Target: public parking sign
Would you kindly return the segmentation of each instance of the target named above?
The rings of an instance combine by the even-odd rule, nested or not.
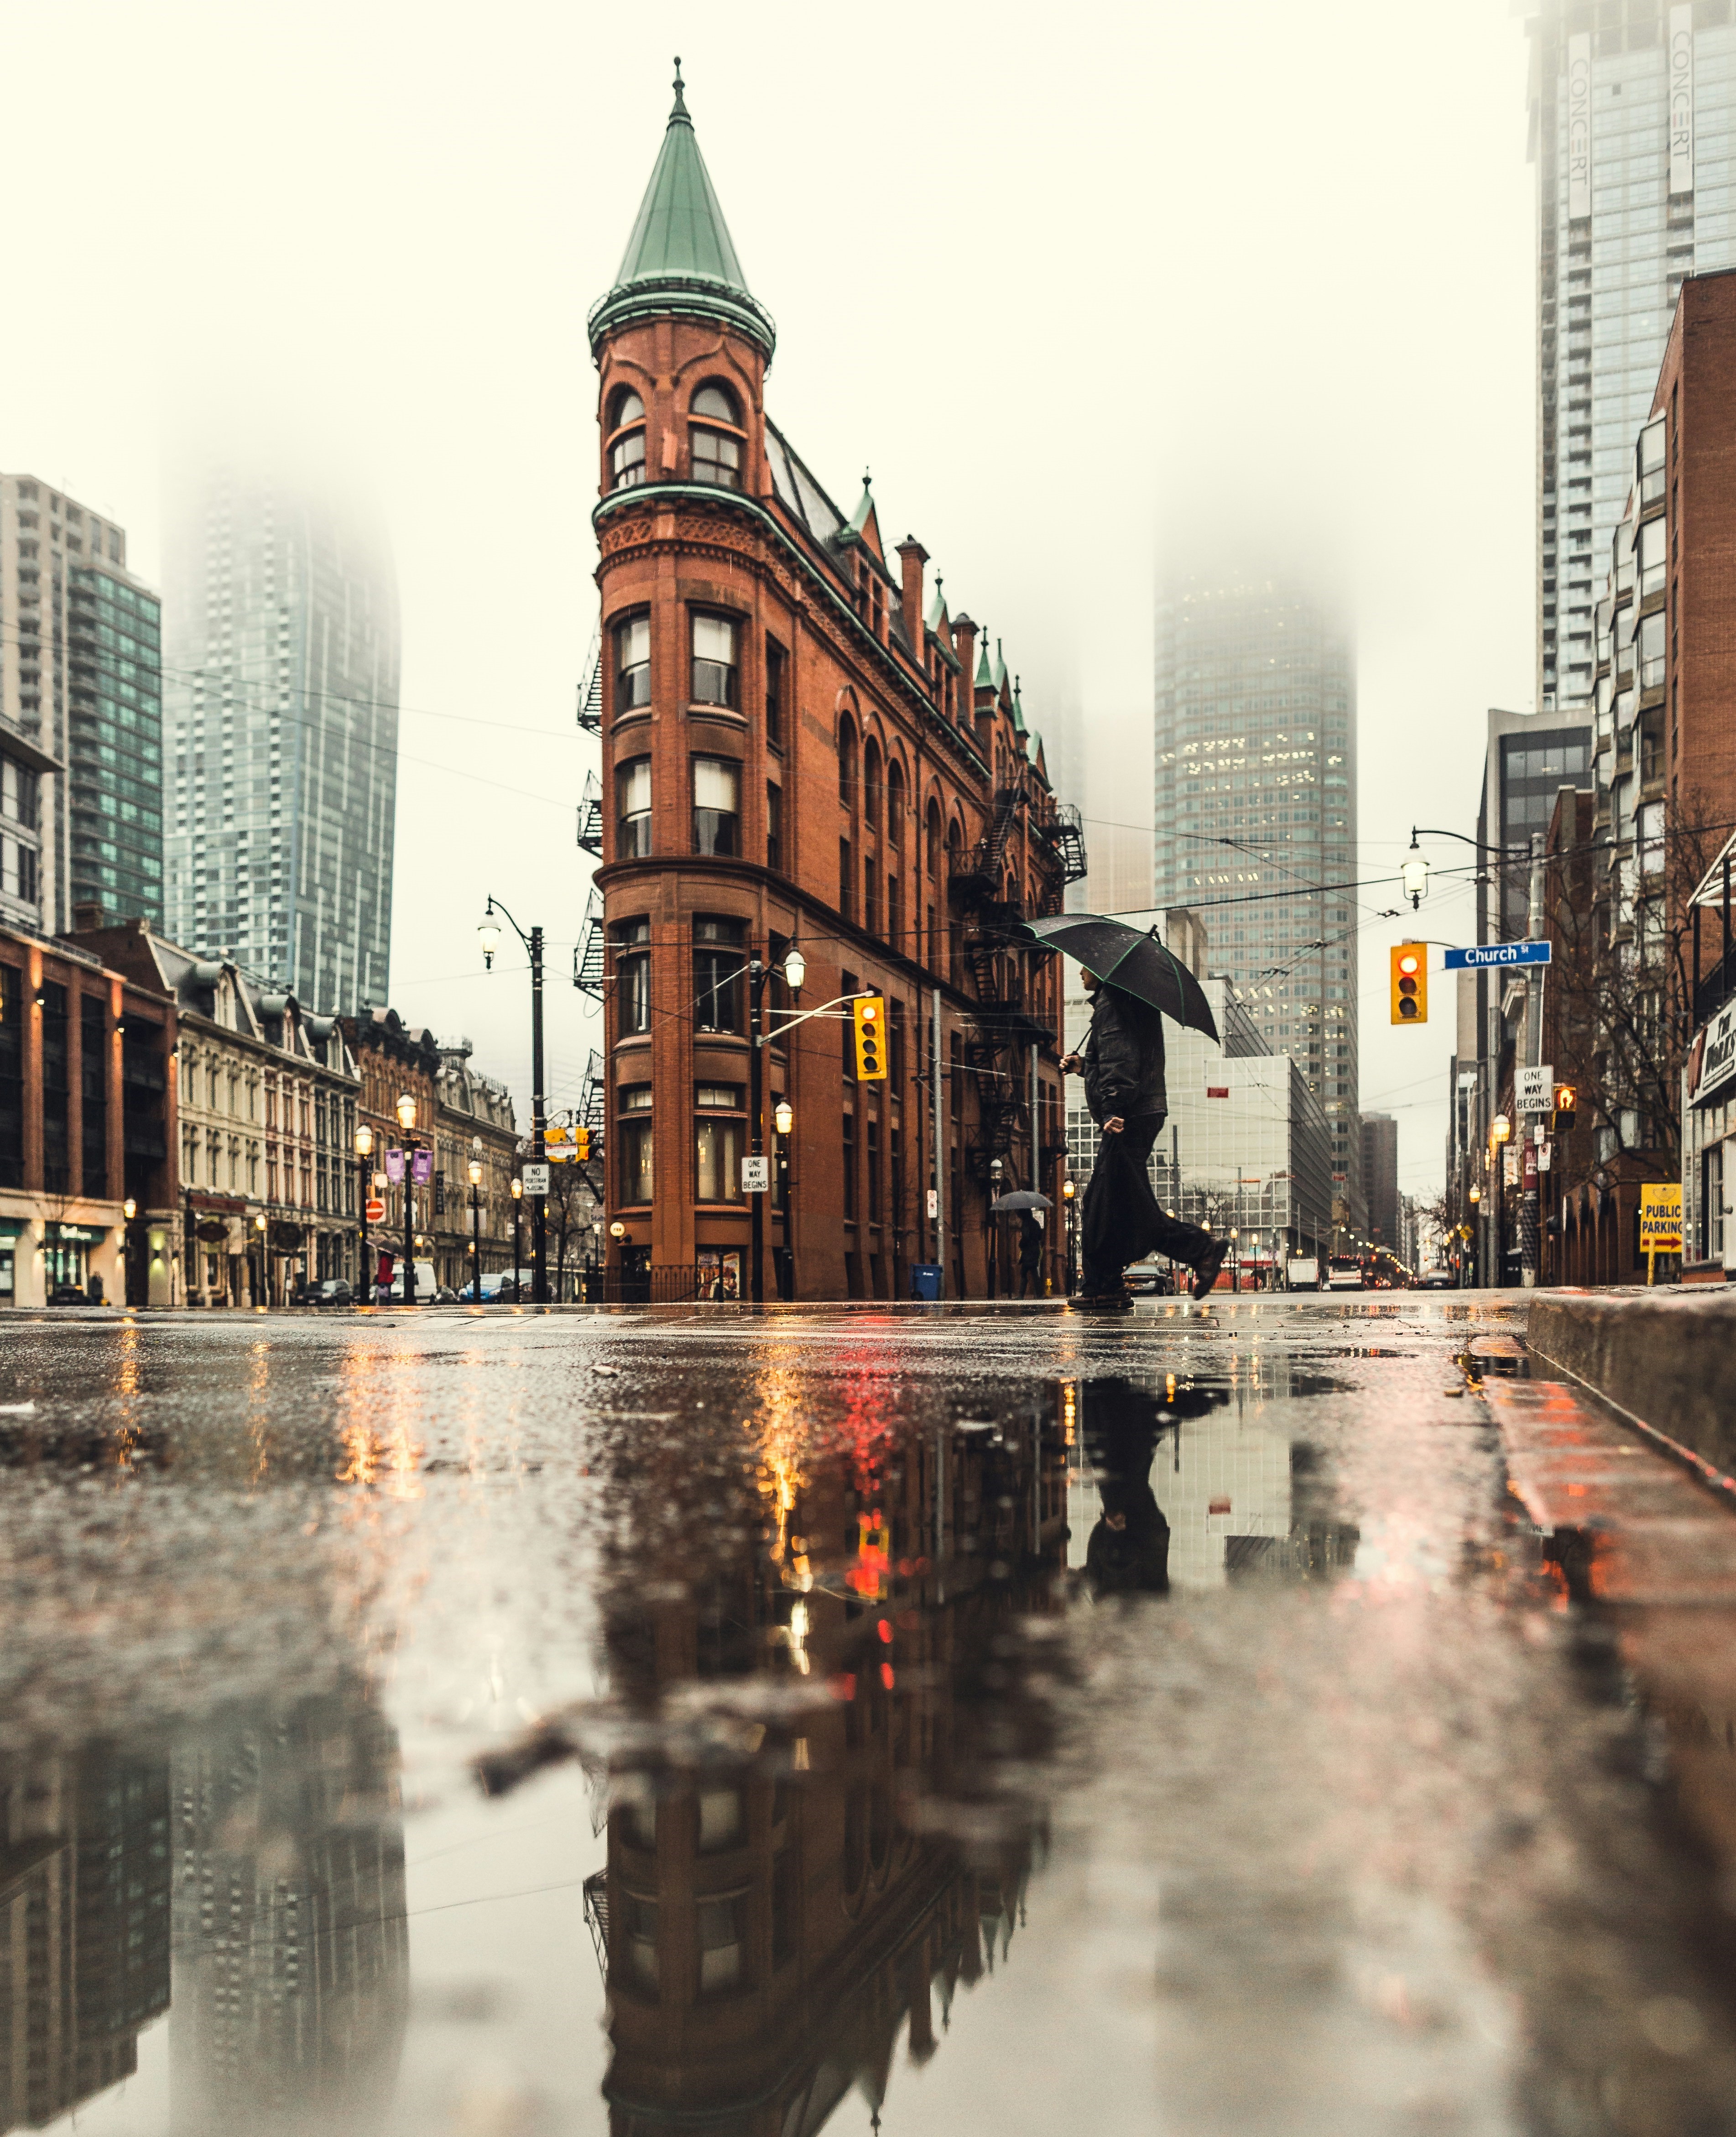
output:
[[[1552,962],[1552,946],[1547,941],[1525,941],[1446,949],[1443,961],[1444,970],[1458,970],[1547,965]]]
[[[1641,1190],[1640,1250],[1649,1256],[1660,1253],[1678,1253],[1681,1250],[1682,1189],[1679,1183],[1642,1184]]]
[[[522,1176],[525,1194],[532,1197],[546,1197],[550,1190],[551,1169],[547,1163],[528,1162],[522,1166]]]

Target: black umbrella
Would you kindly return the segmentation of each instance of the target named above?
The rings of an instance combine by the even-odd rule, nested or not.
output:
[[[1021,922],[1026,932],[1042,947],[1064,952],[1106,983],[1128,993],[1161,1011],[1184,1027],[1197,1029],[1218,1043],[1219,1035],[1209,1003],[1194,976],[1158,938],[1155,929],[1146,933],[1112,918],[1080,913],[1067,913]]]
[[[1053,1206],[1050,1199],[1038,1192],[1028,1190],[1014,1190],[1002,1195],[992,1201],[990,1206],[991,1213],[1017,1212],[1028,1210],[1049,1210]]]

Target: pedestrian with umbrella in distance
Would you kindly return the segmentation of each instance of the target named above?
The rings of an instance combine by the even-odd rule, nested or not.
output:
[[[1193,1297],[1203,1300],[1215,1285],[1228,1244],[1162,1210],[1150,1186],[1147,1161],[1168,1115],[1163,1014],[1218,1039],[1215,1020],[1198,980],[1155,937],[1097,915],[1067,914],[1023,923],[1036,942],[1076,957],[1092,1005],[1091,1028],[1082,1049],[1063,1059],[1063,1072],[1082,1075],[1088,1109],[1102,1137],[1083,1203],[1081,1232],[1084,1260],[1082,1305],[1118,1307],[1130,1303],[1122,1274],[1128,1264],[1155,1251],[1194,1269]]]

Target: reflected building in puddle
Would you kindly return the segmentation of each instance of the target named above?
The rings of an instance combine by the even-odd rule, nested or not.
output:
[[[1232,1376],[1209,1383],[1171,1375],[1149,1386],[1116,1379],[1079,1382],[1074,1398],[1080,1424],[1069,1477],[1070,1562],[1087,1568],[1093,1536],[1133,1468],[1149,1486],[1166,1531],[1168,1582],[1180,1589],[1209,1589],[1262,1575],[1305,1580],[1330,1578],[1354,1565],[1359,1531],[1339,1516],[1317,1448],[1293,1434],[1292,1400],[1319,1390],[1312,1377],[1282,1357],[1240,1360]]]
[[[169,1775],[167,1759],[129,1759],[104,1748],[8,1758],[0,1763],[6,1819],[0,1864],[0,2130],[41,2126],[130,2075],[136,2068],[138,2034],[169,2004]]]
[[[272,2130],[357,2130],[383,2124],[397,2069],[407,2001],[407,1934],[397,1739],[362,1682],[357,1678],[280,1708],[258,1708],[221,1719],[177,1750],[173,1769],[174,1959],[171,2057],[177,2137]]]
[[[902,2031],[914,2062],[934,2053],[952,1997],[1007,1956],[1043,1833],[1039,1811],[1000,1784],[1001,1769],[1041,1753],[1047,1726],[1027,1660],[1043,1647],[1028,1622],[1060,1607],[1065,1554],[1065,1448],[1053,1390],[997,1424],[949,1423],[899,1446],[861,1436],[855,1453],[806,1475],[788,1448],[770,1452],[758,1474],[759,1502],[683,1538],[685,1580],[644,1594],[644,1538],[656,1534],[669,1561],[669,1511],[644,1474],[621,1478],[635,1516],[624,1526],[606,1642],[614,1688],[644,1721],[641,1753],[614,1760],[606,1870],[586,1896],[608,1978],[612,2062],[606,2086],[613,2137],[639,2137],[676,2122],[693,2131],[797,2137],[818,2130],[853,2086],[878,2110]],[[736,1546],[710,1548],[720,1528]]]

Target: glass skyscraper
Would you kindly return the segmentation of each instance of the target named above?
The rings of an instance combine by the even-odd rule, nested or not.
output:
[[[1345,1205],[1341,1222],[1361,1228],[1355,904],[1345,886],[1354,880],[1356,778],[1354,659],[1348,628],[1314,597],[1273,577],[1178,574],[1160,588],[1156,616],[1154,876],[1155,906],[1195,908],[1209,931],[1212,970],[1225,974],[1268,1047],[1294,1058],[1330,1124],[1335,1200]]]
[[[1632,479],[1634,440],[1649,413],[1672,312],[1684,275],[1736,265],[1736,9],[1729,0],[1538,0],[1532,17],[1531,151],[1538,171],[1539,406],[1539,708],[1584,705],[1593,694],[1593,609]]]
[[[169,761],[167,930],[182,946],[230,956],[317,1010],[351,1010],[387,999],[399,675],[399,624],[395,572],[385,539],[360,517],[274,471],[219,460],[193,470],[171,510],[166,552],[166,723]]]

